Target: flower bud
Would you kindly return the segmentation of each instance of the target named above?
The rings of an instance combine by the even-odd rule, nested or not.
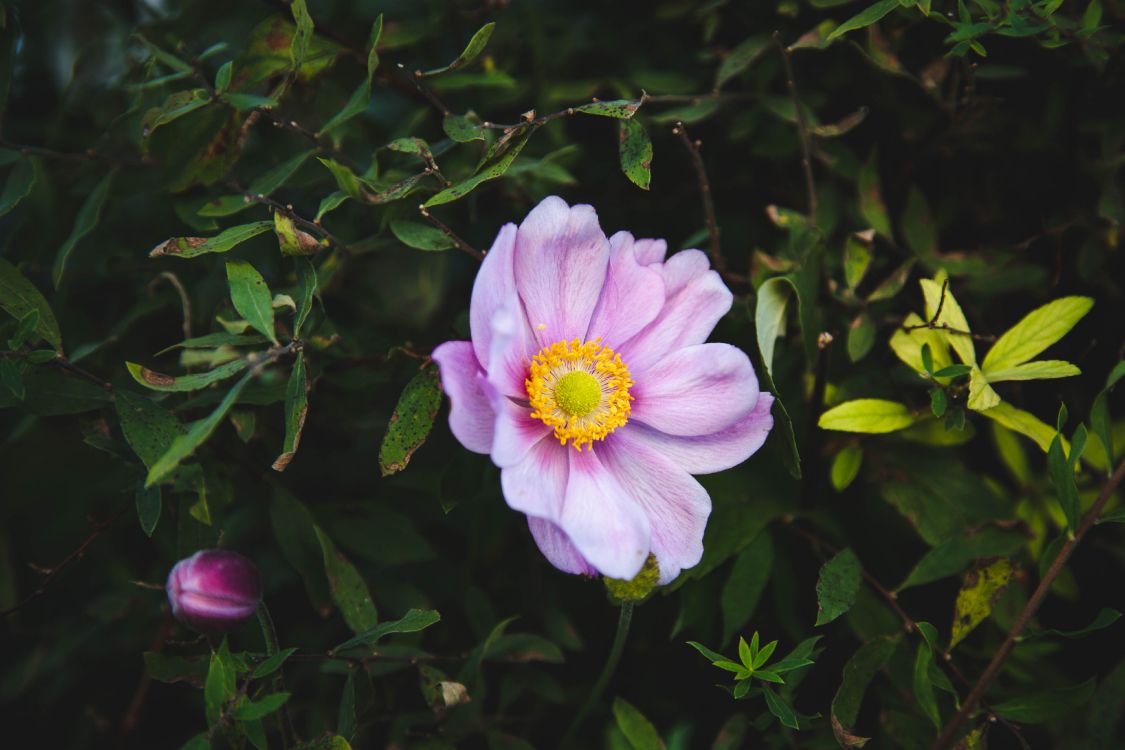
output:
[[[233,551],[218,549],[200,551],[176,564],[169,575],[166,588],[173,613],[180,622],[195,630],[207,633],[218,633],[230,630],[254,615],[263,595],[261,580],[256,566],[251,560]]]
[[[649,554],[640,572],[632,580],[624,580],[602,577],[605,585],[611,597],[618,602],[638,602],[643,600],[656,588],[660,573],[658,563],[654,555]]]

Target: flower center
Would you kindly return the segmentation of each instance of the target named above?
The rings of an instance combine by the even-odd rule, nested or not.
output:
[[[631,409],[629,389],[633,382],[620,356],[597,341],[583,342],[576,338],[572,342],[560,341],[544,348],[532,358],[528,377],[525,384],[532,409],[531,415],[554,428],[554,434],[564,446],[569,442],[577,449],[601,439],[626,423]]]

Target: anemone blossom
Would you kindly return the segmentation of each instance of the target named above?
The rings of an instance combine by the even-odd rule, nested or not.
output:
[[[666,258],[666,242],[619,232],[606,239],[591,205],[569,206],[558,197],[547,197],[519,224],[502,227],[474,282],[470,312],[471,341],[448,341],[433,351],[451,404],[450,429],[467,450],[488,454],[501,471],[502,492],[510,508],[526,514],[532,536],[547,559],[563,572],[631,579],[652,554],[663,585],[700,561],[704,529],[712,507],[708,493],[691,475],[721,471],[743,462],[761,446],[772,425],[772,395],[761,392],[747,354],[726,343],[703,343],[732,305],[732,295],[700,250],[685,250]]]

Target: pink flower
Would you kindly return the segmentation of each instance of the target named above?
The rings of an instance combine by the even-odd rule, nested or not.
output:
[[[700,250],[685,250],[665,259],[667,243],[620,232],[607,239],[592,207],[548,197],[520,224],[502,227],[475,280],[470,308],[471,341],[449,341],[433,351],[451,401],[450,430],[468,450],[489,454],[501,471],[502,490],[509,506],[527,515],[532,535],[548,561],[565,572],[629,579],[637,574],[651,552],[657,560],[662,585],[700,561],[711,502],[706,490],[690,475],[721,471],[743,462],[761,446],[772,425],[772,395],[760,392],[754,371],[744,352],[725,343],[703,343],[732,304],[732,295]]]
[[[232,629],[254,615],[263,597],[262,585],[257,568],[253,562],[237,552],[219,549],[206,549],[178,562],[169,574],[166,589],[174,616],[190,628],[207,633],[221,633]]]

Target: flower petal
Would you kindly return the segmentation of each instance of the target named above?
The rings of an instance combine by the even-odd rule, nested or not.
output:
[[[495,414],[485,391],[485,374],[479,364],[471,342],[465,341],[449,341],[437,347],[431,355],[439,366],[443,389],[449,395],[451,406],[449,419],[451,431],[464,447],[476,453],[490,453],[493,438]]]
[[[651,531],[651,550],[657,560],[660,571],[659,584],[671,582],[683,569],[696,565],[702,557],[704,528],[711,511],[711,502],[707,491],[683,469],[656,450],[646,440],[637,438],[637,431],[626,427],[616,433],[599,448],[603,463],[647,515]]]
[[[615,347],[633,336],[654,320],[664,304],[664,283],[659,272],[640,264],[637,260],[634,251],[637,243],[629,232],[618,232],[609,239],[610,249],[610,258],[608,270],[603,287],[586,335],[587,340],[601,339],[608,346]]]
[[[554,523],[546,519],[529,516],[528,523],[531,533],[541,552],[553,566],[566,573],[596,576],[598,572],[577,550],[567,535]]]
[[[706,474],[721,471],[738,465],[745,461],[761,447],[773,425],[771,409],[775,397],[763,391],[749,414],[731,426],[711,434],[687,437],[670,435],[651,428],[639,422],[633,422],[623,428],[634,442],[642,442],[691,474]]]
[[[564,501],[569,471],[569,452],[574,450],[562,445],[549,434],[536,442],[523,459],[515,464],[502,469],[501,482],[505,500],[512,509],[534,516],[550,519],[557,518]]]
[[[705,342],[717,323],[731,308],[733,296],[718,274],[710,270],[707,256],[697,250],[687,250],[675,254],[660,268],[665,284],[666,301],[656,319],[637,335],[621,346],[619,352],[635,377],[678,348]]]
[[[649,552],[649,521],[641,506],[624,490],[613,473],[603,465],[595,451],[569,449],[570,469],[565,499],[557,524],[567,535],[580,554],[601,574],[620,579],[631,579],[639,572]]]
[[[530,416],[530,408],[513,402],[509,397],[501,395],[493,398],[493,406],[496,411],[494,434],[491,450],[491,457],[494,464],[503,469],[514,466],[522,462],[532,449],[551,432],[552,428],[541,421]]]
[[[513,258],[517,228],[515,224],[509,223],[501,228],[491,248],[484,258],[473,285],[470,307],[470,332],[476,355],[483,368],[488,370],[492,335],[492,319],[496,312],[516,296]]]
[[[635,257],[639,263],[646,266],[663,262],[667,252],[667,245],[666,241],[659,239],[640,239],[635,241],[634,249]]]
[[[529,328],[518,298],[513,296],[507,303],[495,311],[490,322],[491,338],[489,356],[490,365],[486,368],[488,380],[497,394],[520,400],[527,400],[526,382],[529,372],[531,358],[538,351],[538,347]]]
[[[638,378],[631,391],[634,398],[630,418],[671,435],[690,436],[706,435],[730,427],[751,412],[759,396],[758,381],[747,355],[736,347],[720,343],[708,343],[686,347],[668,355]]]
[[[525,306],[527,318],[541,347],[563,339],[584,338],[605,279],[609,253],[609,244],[598,223],[594,209],[587,205],[568,206],[562,199],[553,196],[545,199],[527,216],[519,228],[516,240],[514,269],[517,288]]]

